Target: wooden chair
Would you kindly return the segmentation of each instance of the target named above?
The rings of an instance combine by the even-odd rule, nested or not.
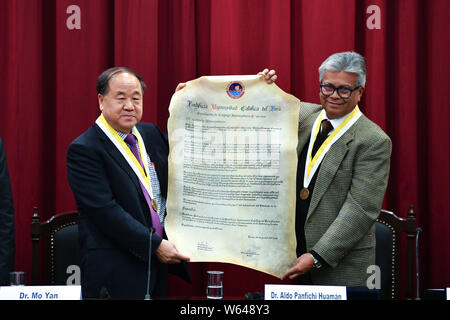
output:
[[[406,258],[406,274],[405,295],[407,299],[412,299],[414,294],[414,274],[415,256],[414,252],[415,246],[415,239],[417,227],[416,218],[414,208],[411,204],[406,220],[397,216],[392,212],[382,209],[376,223],[376,265],[380,267],[381,273],[381,282],[380,299],[400,299],[402,296],[400,290],[400,270],[401,264],[400,257],[405,257],[404,252],[400,251],[402,233],[405,232],[407,237]]]
[[[45,222],[41,222],[38,213],[38,208],[35,207],[32,218],[31,227],[32,249],[32,277],[31,281],[33,285],[41,284],[44,285],[66,285],[68,277],[67,271],[76,272],[78,270],[70,270],[74,268],[79,270],[79,262],[78,231],[78,215],[77,211],[66,212],[55,215]],[[42,279],[41,265],[45,270],[43,279]],[[69,265],[73,267],[68,269]]]

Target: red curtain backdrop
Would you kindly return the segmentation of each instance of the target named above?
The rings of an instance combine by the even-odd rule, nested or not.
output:
[[[383,207],[402,217],[406,216],[410,204],[414,204],[419,225],[424,230],[420,240],[421,279],[423,288],[442,288],[450,286],[450,219],[447,199],[449,192],[449,135],[444,122],[450,118],[447,95],[449,91],[449,67],[450,2],[446,0],[297,0],[94,0],[0,0],[0,135],[5,143],[16,211],[16,270],[31,272],[31,248],[30,227],[32,208],[37,205],[45,220],[55,213],[76,209],[75,202],[66,178],[66,150],[71,142],[94,122],[99,113],[95,89],[97,75],[110,66],[129,66],[142,74],[147,85],[143,121],[154,122],[166,131],[169,101],[177,84],[203,75],[254,74],[266,67],[276,69],[279,76],[277,83],[282,89],[305,101],[319,103],[318,65],[333,52],[355,50],[367,58],[367,86],[365,96],[360,106],[363,112],[389,134],[393,142],[390,179]],[[205,296],[205,270],[216,268],[225,271],[224,295],[239,297],[250,291],[264,291],[263,283],[281,283],[277,279],[262,273],[229,264],[191,263],[193,284],[189,285],[170,277],[169,295],[173,297],[186,296]],[[79,16],[71,8],[72,4],[79,8]],[[70,27],[77,24],[75,18],[79,18],[79,29]]]

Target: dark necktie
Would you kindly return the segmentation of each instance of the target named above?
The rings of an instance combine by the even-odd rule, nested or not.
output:
[[[317,138],[315,140],[312,151],[312,157],[313,157],[327,137],[329,132],[333,129],[333,127],[330,121],[326,119],[324,121],[323,119],[321,126],[321,130],[317,136]]]
[[[152,200],[150,196],[139,178],[139,182],[143,193],[151,213],[152,224],[155,229],[156,234],[162,237],[162,226],[157,212],[153,208],[152,204]],[[134,155],[142,167],[145,172],[145,168],[141,159],[136,138],[133,134],[129,134],[124,140],[131,146],[131,150]]]
[[[322,137],[326,139],[326,138],[331,130],[333,129],[333,127],[330,121],[326,119],[322,121],[322,128],[321,133]]]

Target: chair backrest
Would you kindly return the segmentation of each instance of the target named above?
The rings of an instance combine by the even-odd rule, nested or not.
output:
[[[380,268],[381,274],[381,282],[380,299],[400,299],[402,295],[400,291],[400,270],[401,264],[400,257],[406,256],[400,251],[402,231],[406,233],[407,237],[406,264],[406,272],[405,297],[412,300],[414,293],[414,272],[415,257],[414,253],[417,224],[413,206],[411,205],[406,219],[400,218],[392,212],[382,209],[376,223],[376,265]]]
[[[38,209],[34,208],[31,226],[32,248],[32,284],[63,285],[67,285],[68,272],[79,272],[79,267],[80,257],[78,243],[78,215],[77,211],[66,212],[54,215],[48,220],[41,223],[38,214]],[[42,277],[41,266],[44,266],[45,270],[43,280]]]

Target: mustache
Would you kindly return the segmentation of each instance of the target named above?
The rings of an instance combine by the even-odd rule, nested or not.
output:
[[[329,99],[325,99],[326,102],[328,102],[339,105],[343,105],[346,104],[346,101],[342,99],[343,100],[335,100]],[[340,102],[341,101],[343,102]]]

